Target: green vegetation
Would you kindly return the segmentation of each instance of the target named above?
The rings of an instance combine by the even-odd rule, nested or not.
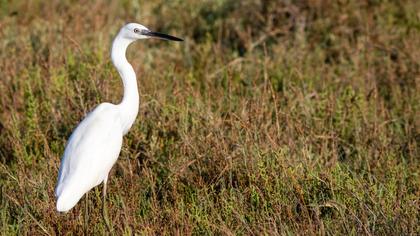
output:
[[[115,234],[246,235],[256,234],[345,235],[420,235],[420,162],[419,158],[420,44],[420,1],[414,0],[322,0],[284,1],[280,0],[130,1],[46,1],[1,0],[0,5],[0,229],[2,235],[83,234],[84,199],[68,214],[58,214],[55,210],[54,189],[61,155],[68,136],[85,114],[103,101],[118,103],[122,96],[122,84],[108,57],[112,38],[126,21],[139,22],[153,29],[185,38],[185,43],[175,43],[153,40],[139,42],[129,48],[128,56],[138,75],[141,103],[139,116],[132,130],[125,138],[120,158],[111,173],[108,188],[108,214]],[[91,234],[108,233],[101,215],[101,187],[89,194],[91,205],[89,221]]]

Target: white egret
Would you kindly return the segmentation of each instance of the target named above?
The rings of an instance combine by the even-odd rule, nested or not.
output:
[[[156,38],[177,41],[182,41],[182,39],[168,35],[151,31],[144,26],[136,23],[130,23],[122,27],[112,43],[111,56],[112,62],[118,71],[122,79],[124,90],[123,98],[120,104],[103,103],[98,106],[85,117],[73,132],[66,145],[64,153],[62,157],[55,193],[57,200],[56,209],[60,212],[67,212],[76,205],[83,195],[96,186],[103,182],[104,186],[103,191],[104,201],[105,198],[108,175],[112,167],[117,160],[122,146],[123,135],[127,133],[133,124],[138,113],[139,105],[139,95],[138,91],[135,71],[126,58],[126,50],[129,45],[139,39]]]

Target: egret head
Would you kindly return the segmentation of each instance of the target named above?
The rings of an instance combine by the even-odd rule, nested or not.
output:
[[[140,24],[136,23],[129,23],[122,27],[119,34],[123,37],[133,41],[135,41],[139,39],[156,38],[160,39],[176,41],[183,41],[182,39],[169,35],[152,31],[150,30],[146,27]]]

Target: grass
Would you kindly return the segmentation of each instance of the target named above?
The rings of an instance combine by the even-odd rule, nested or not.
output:
[[[182,44],[148,40],[129,47],[128,57],[137,72],[141,97],[140,113],[132,129],[125,138],[120,158],[112,170],[108,184],[108,211],[114,234],[120,235],[144,234],[245,235],[256,234],[273,235],[306,234],[335,235],[418,235],[420,231],[419,123],[420,79],[420,4],[416,0],[304,1],[187,1],[52,1],[50,5],[40,1],[0,1],[0,229],[2,235],[39,234],[83,234],[84,200],[66,215],[55,212],[54,188],[60,160],[66,140],[83,116],[102,101],[118,103],[122,96],[122,84],[108,57],[111,39],[126,21],[140,22],[154,29],[185,38]],[[89,220],[90,234],[103,234],[108,232],[101,216],[101,188],[96,188],[90,193],[91,211]]]

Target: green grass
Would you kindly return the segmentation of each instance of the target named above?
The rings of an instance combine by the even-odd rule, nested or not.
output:
[[[122,84],[109,59],[109,50],[112,38],[126,21],[139,22],[154,29],[185,38],[182,44],[151,40],[139,42],[129,48],[128,57],[137,73],[141,98],[140,113],[132,129],[125,138],[120,158],[112,170],[108,184],[108,211],[114,234],[249,235],[255,234],[272,235],[359,235],[418,235],[420,215],[419,110],[420,92],[420,3],[414,0],[394,1],[298,1],[198,1],[89,1],[82,3],[71,1],[57,1],[47,4],[42,1],[0,1],[0,231],[2,235],[41,234],[83,234],[84,200],[66,215],[55,212],[54,189],[60,160],[67,138],[86,113],[102,102],[118,103],[122,96]],[[90,234],[108,233],[101,215],[101,187],[91,191]]]

